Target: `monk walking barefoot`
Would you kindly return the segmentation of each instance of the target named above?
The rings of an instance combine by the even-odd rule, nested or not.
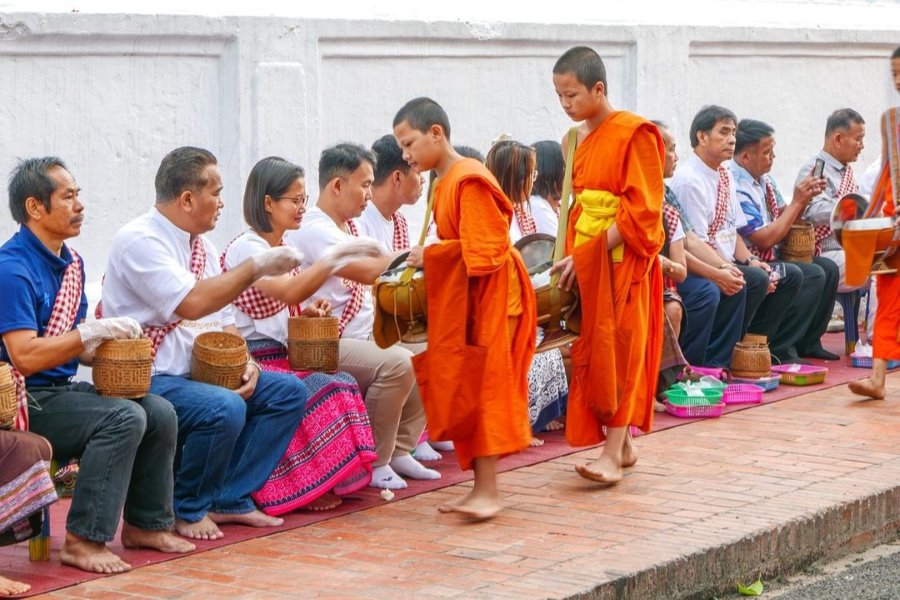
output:
[[[0,596],[7,596],[23,594],[27,592],[31,589],[31,585],[0,576]]]
[[[420,173],[434,169],[439,177],[433,184],[433,210],[438,242],[422,249],[422,240],[411,250],[406,264],[424,269],[427,280],[428,349],[413,359],[431,436],[444,440],[452,439],[461,468],[475,470],[473,491],[457,503],[440,507],[441,512],[454,512],[474,521],[493,518],[503,507],[496,480],[497,458],[528,448],[532,439],[529,421],[527,375],[535,348],[536,312],[534,294],[520,256],[513,248],[508,234],[514,209],[492,174],[478,160],[462,158],[450,143],[450,123],[444,110],[430,98],[418,98],[407,103],[394,118],[393,132],[407,162]]]
[[[665,239],[662,220],[664,145],[657,127],[642,117],[612,108],[606,95],[606,72],[601,58],[588,47],[571,48],[557,62],[553,71],[554,86],[564,111],[573,121],[581,121],[562,142],[566,150],[575,141],[566,161],[571,161],[574,202],[568,224],[567,257],[553,266],[553,273],[560,273],[559,286],[570,290],[577,282],[582,304],[582,329],[571,350],[574,368],[566,420],[566,438],[572,446],[592,445],[607,440],[598,460],[575,468],[579,475],[596,483],[615,484],[622,480],[623,469],[636,463],[637,457],[628,428],[633,425],[647,432],[651,427],[662,340],[663,295],[661,271],[657,257]]]

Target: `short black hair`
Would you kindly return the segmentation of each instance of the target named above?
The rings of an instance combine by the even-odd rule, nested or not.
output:
[[[900,46],[898,46],[894,51],[891,57],[892,60],[900,58]]]
[[[372,151],[376,158],[376,165],[374,173],[374,184],[379,185],[385,182],[390,175],[395,171],[399,170],[404,174],[408,173],[410,166],[403,158],[403,153],[396,140],[392,135],[388,134],[383,136],[374,142],[372,146]]]
[[[763,139],[774,134],[774,128],[766,123],[758,120],[748,119],[743,119],[737,124],[735,154],[741,152],[744,148],[758,144]]]
[[[608,94],[608,88],[606,70],[602,59],[597,52],[587,46],[576,46],[566,51],[556,62],[553,68],[553,74],[562,74],[573,73],[578,81],[590,89],[599,81],[604,84],[604,92]]]
[[[272,156],[258,161],[251,170],[246,183],[243,201],[243,212],[245,221],[254,231],[268,233],[272,231],[270,214],[265,211],[265,200],[266,194],[274,199],[281,198],[297,180],[306,177],[303,168],[280,157]]]
[[[843,108],[835,111],[827,118],[825,135],[828,136],[838,130],[847,130],[851,128],[853,124],[866,124],[863,118],[856,110],[849,108]]]
[[[401,108],[395,116],[392,126],[396,127],[405,121],[409,123],[410,127],[424,133],[435,124],[441,126],[448,141],[451,133],[449,119],[443,108],[435,101],[427,97],[420,97],[409,101]]]
[[[547,199],[560,199],[562,192],[562,187],[565,169],[564,157],[560,143],[552,140],[537,141],[533,146],[536,152],[536,167],[538,174],[533,187],[533,193]]]
[[[53,168],[58,167],[68,170],[62,160],[55,156],[36,158],[20,159],[10,175],[8,184],[9,206],[13,219],[19,224],[25,224],[28,220],[25,204],[26,198],[33,197],[40,201],[48,213],[51,211],[51,197],[58,184],[49,176],[48,171]]]
[[[690,142],[692,148],[696,148],[699,144],[699,139],[697,134],[700,132],[710,133],[719,121],[726,120],[730,120],[737,124],[738,120],[734,112],[726,108],[716,105],[708,105],[701,108],[692,121],[690,128]]]
[[[457,153],[466,158],[469,158],[477,160],[482,163],[485,163],[485,156],[479,151],[473,147],[465,145],[457,145],[453,147]]]
[[[176,199],[186,190],[197,191],[203,188],[208,182],[203,173],[208,166],[217,164],[217,159],[210,151],[197,147],[185,146],[174,149],[162,159],[155,178],[156,198],[157,203],[167,203]]]
[[[374,168],[377,163],[376,157],[371,151],[360,145],[349,143],[342,143],[326,149],[321,153],[318,168],[319,186],[322,191],[335,177],[347,177],[357,170],[364,161],[370,163]]]

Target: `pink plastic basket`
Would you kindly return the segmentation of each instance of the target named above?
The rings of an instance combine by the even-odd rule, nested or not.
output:
[[[779,373],[783,384],[799,386],[813,385],[823,383],[828,372],[828,368],[809,365],[801,365],[787,364],[785,365],[777,365],[772,367],[772,373]]]
[[[765,392],[771,391],[777,388],[779,385],[781,377],[778,373],[767,377],[756,379],[733,378],[732,382],[736,384],[749,384],[762,387]]]
[[[677,405],[670,403],[667,398],[664,403],[667,412],[676,417],[683,418],[713,418],[720,417],[724,408],[724,404],[720,402],[708,405],[701,404],[697,405]]]
[[[738,404],[757,404],[761,402],[763,397],[764,388],[757,385],[747,384],[730,384],[725,389],[722,398],[722,402],[727,405]]]

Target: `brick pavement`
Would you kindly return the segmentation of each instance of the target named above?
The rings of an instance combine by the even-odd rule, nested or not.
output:
[[[572,468],[598,451],[590,450],[499,475],[510,508],[494,521],[473,525],[435,511],[436,504],[462,496],[470,484],[463,484],[301,528],[85,583],[46,596],[70,598],[437,598],[642,598],[701,597],[716,589],[733,589],[733,582],[789,570],[826,555],[837,555],[898,534],[900,515],[900,374],[888,376],[888,401],[857,403],[843,386],[657,433],[639,440],[640,461],[616,488],[604,489],[579,478]]]

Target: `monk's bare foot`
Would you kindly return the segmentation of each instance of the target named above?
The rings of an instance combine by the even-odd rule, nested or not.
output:
[[[166,530],[144,530],[125,522],[123,526],[121,537],[122,544],[127,548],[146,548],[156,550],[165,553],[187,553],[195,550],[196,546]]]
[[[598,460],[586,465],[579,465],[575,468],[579,475],[587,479],[598,483],[612,485],[620,482],[623,477],[622,466],[616,464],[610,459],[601,456]]]
[[[472,521],[483,521],[494,517],[505,507],[499,497],[484,495],[479,495],[472,492],[457,502],[445,504],[438,507],[439,512],[446,513],[456,513],[461,515]]]
[[[231,523],[254,527],[277,527],[283,525],[284,520],[280,518],[267,515],[257,509],[247,513],[219,513],[211,512],[207,515],[217,524]]]
[[[861,380],[849,382],[848,386],[851,392],[857,395],[864,396],[873,399],[884,399],[885,395],[885,389],[884,385],[878,385],[870,378],[866,378]]]
[[[565,428],[564,422],[560,419],[555,419],[546,424],[544,431],[556,431],[561,430]]]
[[[333,510],[342,504],[342,499],[329,491],[318,498],[307,504],[301,507],[301,510],[311,511],[315,512]]]
[[[635,465],[638,459],[638,456],[631,436],[629,434],[624,444],[622,456],[622,468],[628,468]]]
[[[191,522],[175,518],[175,529],[179,535],[192,539],[203,540],[215,540],[223,538],[224,534],[212,520],[208,515],[196,522]]]
[[[104,574],[114,574],[129,571],[132,567],[119,557],[108,550],[104,543],[90,541],[67,532],[64,543],[60,552],[61,563],[89,572]]]
[[[532,437],[530,444],[531,447],[539,447],[544,445],[544,440],[541,439],[536,437]]]
[[[31,589],[30,585],[0,576],[0,596],[6,596],[22,594],[27,592]]]

